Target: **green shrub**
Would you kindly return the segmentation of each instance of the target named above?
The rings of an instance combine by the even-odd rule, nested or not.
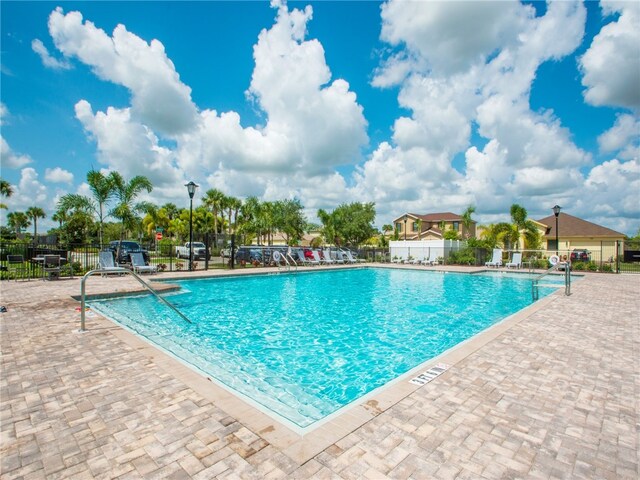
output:
[[[589,262],[586,267],[588,271],[597,271],[598,269],[598,267],[596,263],[594,262]]]
[[[577,271],[584,271],[585,269],[585,263],[583,262],[576,262],[572,264],[572,270]]]
[[[602,267],[602,272],[613,272],[613,269],[611,265],[609,264],[604,264]]]
[[[447,259],[447,263],[451,264],[466,265],[474,265],[476,260],[474,250],[471,248],[466,248],[458,251],[454,251],[449,254],[449,258]]]

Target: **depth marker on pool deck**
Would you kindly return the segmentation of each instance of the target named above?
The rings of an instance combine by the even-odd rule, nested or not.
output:
[[[451,366],[449,365],[440,363],[410,380],[409,382],[420,386],[424,385],[443,373]]]

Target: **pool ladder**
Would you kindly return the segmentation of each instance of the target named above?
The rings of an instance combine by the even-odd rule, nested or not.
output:
[[[541,279],[550,274],[554,271],[558,271],[560,266],[560,262],[558,262],[547,270],[547,271],[535,277],[532,281],[532,301],[537,301],[539,298],[539,286],[545,286],[539,283]],[[569,265],[564,264],[564,272],[565,294],[568,297],[571,293],[571,270]],[[554,288],[558,285],[552,285]]]
[[[292,265],[297,272],[297,264],[289,252],[282,253],[275,251],[274,253],[274,262],[275,262],[279,272],[283,271],[287,271],[287,272],[291,271]],[[284,264],[281,263],[281,260],[283,260]],[[275,255],[276,252],[279,254]]]
[[[86,331],[85,324],[85,310],[86,290],[85,285],[86,281],[90,276],[99,274],[102,275],[109,273],[128,274],[132,275],[136,280],[159,300],[175,312],[187,322],[192,323],[188,318],[173,305],[164,298],[154,289],[134,272],[126,268],[123,268],[110,268],[109,270],[95,269],[88,272],[84,275],[81,281],[81,323],[79,331],[83,332]]]

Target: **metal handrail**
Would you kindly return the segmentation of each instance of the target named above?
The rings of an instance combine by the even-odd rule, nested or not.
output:
[[[109,273],[121,273],[130,274],[159,300],[169,307],[185,320],[189,323],[193,323],[188,318],[173,305],[164,298],[155,290],[143,280],[133,271],[122,267],[117,267],[115,268],[111,268],[107,270],[99,269],[95,269],[88,272],[84,275],[81,281],[81,323],[79,331],[83,332],[86,331],[85,324],[85,296],[86,289],[85,285],[86,281],[90,276],[98,274],[103,275]]]
[[[548,275],[555,270],[558,270],[561,265],[561,262],[558,262],[544,272],[538,275],[532,279],[532,300],[535,301],[539,299],[539,281],[543,278]],[[564,266],[565,294],[568,297],[571,293],[571,276],[570,272],[571,268],[569,263],[562,263]]]

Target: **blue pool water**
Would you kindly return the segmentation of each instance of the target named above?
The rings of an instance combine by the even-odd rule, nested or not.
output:
[[[178,281],[182,291],[167,298],[193,322],[188,323],[150,295],[92,301],[93,308],[201,370],[208,376],[301,428],[307,427],[342,407],[510,315],[531,304],[531,280],[517,275],[476,275],[397,269],[365,268],[276,275],[266,275]],[[555,289],[540,288],[541,298]]]

